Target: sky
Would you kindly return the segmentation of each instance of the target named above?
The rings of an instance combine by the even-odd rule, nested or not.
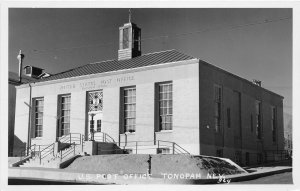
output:
[[[284,96],[284,112],[292,114],[292,72],[293,68],[292,57],[292,36],[293,22],[292,9],[227,9],[197,8],[193,9],[145,8],[130,9],[132,14],[131,20],[141,28],[142,34],[142,54],[174,49],[202,60],[249,80],[256,79],[262,81],[262,87]],[[64,8],[9,8],[9,71],[18,73],[18,63],[17,56],[20,49],[25,54],[24,65],[31,65],[42,68],[47,72],[53,74],[91,63],[106,60],[117,59],[119,31],[119,27],[128,22],[128,9],[106,8],[85,9],[81,8],[68,9]]]

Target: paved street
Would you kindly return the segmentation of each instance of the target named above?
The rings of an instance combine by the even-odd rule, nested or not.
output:
[[[43,179],[24,178],[23,178],[9,178],[8,181],[8,185],[75,185],[79,184],[83,185],[92,184],[90,183],[85,183],[65,181],[59,181]]]
[[[284,172],[286,173],[277,174],[269,176],[256,179],[248,181],[238,182],[233,182],[230,184],[293,184],[292,173],[293,172]]]

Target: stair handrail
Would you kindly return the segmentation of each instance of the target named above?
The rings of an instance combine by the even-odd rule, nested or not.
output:
[[[79,144],[77,145],[81,145],[83,140],[82,139],[81,133],[70,133],[67,135],[63,136],[59,138],[58,142],[63,143],[67,143],[72,144],[74,141],[75,143],[79,141]],[[78,135],[80,136],[75,136]]]
[[[160,148],[160,142],[170,143],[173,145],[171,146],[173,154],[186,154],[190,155],[190,153],[186,150],[177,144],[177,143],[169,141],[157,140],[158,142],[158,148]],[[175,153],[176,152],[178,153]]]
[[[29,156],[33,156],[31,155],[35,156],[35,148],[36,144],[32,145],[27,149],[28,148],[26,148],[20,152],[20,160],[24,159],[21,157],[25,156],[23,157]],[[30,155],[27,151],[27,150],[30,151]],[[34,147],[34,149],[31,148]],[[24,152],[24,156],[23,154]]]
[[[108,142],[115,143],[116,143],[114,139],[108,134],[104,132],[95,132],[98,133],[103,134],[99,136],[95,135],[94,134],[94,139],[95,141],[97,137],[101,137],[103,142],[107,142],[110,143]],[[89,134],[89,140],[91,140],[90,135],[92,134]]]
[[[108,140],[107,137],[112,141],[109,141],[115,143],[114,139],[108,134],[107,133],[103,133],[105,134],[105,142],[110,142],[106,140]]]
[[[39,155],[40,159],[40,163],[41,165],[41,160],[52,153],[54,157],[54,151],[55,143],[53,143],[51,144],[42,150],[40,152],[40,157]],[[42,152],[45,151],[45,153]],[[47,150],[48,148],[48,152]]]
[[[63,153],[62,149],[60,152],[60,161],[64,160],[62,159],[68,156],[69,156],[72,152],[74,157],[75,156],[76,146],[75,142],[71,143],[71,148],[73,149],[70,149]]]
[[[177,143],[169,141],[155,140],[151,140],[149,141],[131,141],[119,142],[119,145],[120,149],[113,148],[115,149],[111,150],[105,150],[101,149],[101,151],[116,151],[121,150],[125,151],[129,148],[135,150],[135,154],[138,154],[138,150],[156,149],[163,148],[168,148],[171,150],[171,154],[176,154],[187,155],[191,156],[189,152],[182,147],[177,144]],[[152,146],[147,143],[154,143],[155,146],[156,144],[156,148],[143,148],[146,146]],[[124,145],[121,143],[125,143]]]
[[[179,148],[185,152],[182,152],[181,150],[181,154],[186,154],[190,155],[190,153],[182,147],[181,146],[174,142],[175,145],[174,146],[175,149]]]

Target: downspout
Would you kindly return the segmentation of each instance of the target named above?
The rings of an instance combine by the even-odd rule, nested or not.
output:
[[[31,146],[31,118],[32,112],[31,114],[32,104],[32,87],[30,83],[28,83],[30,91],[29,98],[29,109],[28,124],[28,131],[27,146],[27,153],[29,153],[29,149]]]

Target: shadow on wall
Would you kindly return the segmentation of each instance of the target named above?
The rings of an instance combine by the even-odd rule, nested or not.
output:
[[[21,152],[25,150],[26,146],[26,142],[22,142],[16,135],[14,135],[14,139],[13,152],[13,156],[20,156]]]

